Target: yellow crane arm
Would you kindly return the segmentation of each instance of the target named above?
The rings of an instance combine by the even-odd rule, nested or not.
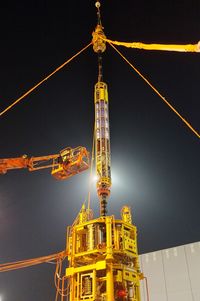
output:
[[[85,147],[81,147],[73,148],[68,147],[64,149],[58,154],[51,155],[38,157],[33,157],[29,158],[25,155],[21,157],[16,158],[12,158],[0,159],[0,174],[5,174],[9,170],[26,168],[30,171],[34,171],[48,168],[52,168],[51,174],[58,180],[66,179],[89,168],[89,153]]]
[[[98,35],[99,38],[102,39],[107,42],[115,45],[128,47],[129,48],[141,49],[148,50],[153,50],[168,51],[187,52],[200,52],[200,41],[196,44],[187,44],[183,45],[169,44],[147,44],[139,42],[124,42],[114,41],[106,38],[101,35]]]

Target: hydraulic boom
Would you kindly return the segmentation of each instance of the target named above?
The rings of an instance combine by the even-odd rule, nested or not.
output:
[[[5,174],[9,170],[18,169],[22,169],[26,168],[30,171],[34,171],[48,168],[52,168],[51,174],[57,179],[60,180],[66,179],[89,168],[89,153],[85,147],[80,147],[74,148],[67,147],[58,154],[51,155],[38,157],[34,157],[28,158],[26,154],[21,157],[13,158],[0,159],[0,174]]]

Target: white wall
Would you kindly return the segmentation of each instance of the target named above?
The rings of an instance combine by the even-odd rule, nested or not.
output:
[[[150,301],[200,301],[200,242],[198,242],[176,247],[140,255],[140,259],[141,269],[145,276],[147,277],[150,297]],[[141,297],[142,301],[147,301],[147,298],[144,279],[141,283]]]

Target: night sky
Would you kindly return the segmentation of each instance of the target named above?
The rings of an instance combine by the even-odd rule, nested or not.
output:
[[[138,228],[139,240],[139,252],[144,253],[200,240],[200,223],[199,219],[200,205],[200,176],[199,140],[144,82],[122,60],[109,45],[103,59],[104,67],[104,79],[108,84],[109,90],[113,186],[108,208],[110,213],[119,217],[121,207],[125,204],[131,206],[134,221]],[[91,34],[96,24],[96,14],[95,1],[22,1],[5,2],[1,7],[0,30],[0,110],[4,109],[13,101],[91,41]],[[93,88],[97,78],[97,59],[91,47],[6,114],[0,117],[0,158],[18,157],[24,154],[31,156],[39,156],[57,153],[66,146],[75,147],[81,145],[87,147],[91,152],[94,119]],[[66,181],[57,181],[52,178],[49,170],[30,173],[26,170],[17,170],[0,177],[0,262],[3,263],[42,256],[64,250],[65,246],[66,226],[72,223],[87,196],[89,172],[82,173]],[[200,39],[200,0],[136,1],[102,0],[102,21],[108,38],[120,41],[139,41],[149,43],[197,43]],[[193,126],[196,130],[200,131],[199,77],[200,63],[200,53],[149,52],[119,47],[123,53],[159,90]],[[53,276],[55,266],[47,264],[22,270],[0,274],[0,301],[54,301],[55,295]],[[92,206],[97,217],[99,209],[94,183],[92,198]]]

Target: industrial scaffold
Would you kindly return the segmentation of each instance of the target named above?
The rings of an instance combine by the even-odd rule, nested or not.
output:
[[[113,41],[105,36],[101,20],[99,0],[95,4],[97,11],[97,24],[92,36],[92,41],[75,55],[60,66],[23,95],[13,102],[10,106],[0,113],[0,117],[39,86],[85,50],[92,45],[98,60],[98,79],[95,85],[94,94],[95,119],[92,158],[89,162],[89,152],[83,147],[73,148],[66,148],[57,155],[29,158],[25,156],[20,158],[0,159],[0,173],[5,174],[7,170],[19,168],[28,168],[30,171],[52,167],[52,176],[59,180],[66,179],[89,168],[90,162],[91,176],[93,159],[95,156],[96,174],[97,179],[96,186],[97,194],[99,199],[100,213],[99,218],[94,218],[90,203],[90,194],[88,198],[88,206],[84,203],[72,226],[67,227],[66,251],[48,256],[23,261],[0,265],[1,272],[22,268],[45,262],[56,261],[55,277],[56,295],[55,300],[68,301],[141,301],[140,292],[140,280],[146,279],[140,269],[137,242],[137,229],[132,220],[131,209],[125,205],[121,210],[121,219],[117,219],[112,215],[107,215],[107,205],[111,188],[111,159],[109,113],[109,105],[108,88],[103,79],[103,65],[102,60],[103,54],[106,50],[106,43],[110,45],[149,86],[199,139],[199,133],[192,126],[165,98],[125,57],[114,45],[150,50],[158,50],[186,52],[200,52],[200,42],[193,45],[173,45],[147,44],[136,42],[129,43]],[[62,263],[67,257],[68,265],[63,276],[62,269]],[[147,287],[147,301],[149,299]]]

